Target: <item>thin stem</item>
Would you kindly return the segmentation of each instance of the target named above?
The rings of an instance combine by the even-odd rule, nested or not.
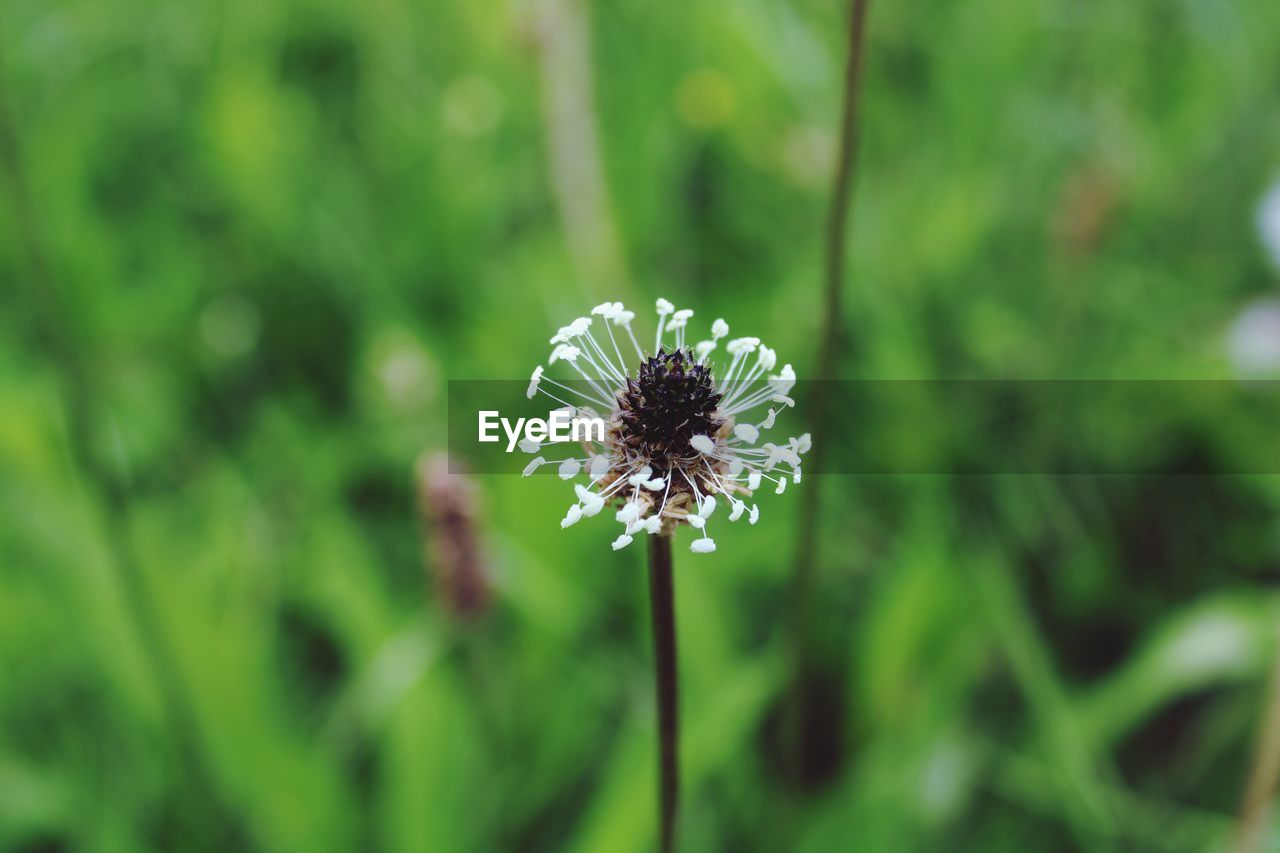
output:
[[[573,265],[584,288],[597,299],[625,298],[630,288],[630,277],[606,179],[594,95],[591,47],[590,4],[581,0],[540,0],[531,6],[538,47],[537,57],[542,89],[542,112],[551,182]]]
[[[833,189],[828,212],[824,261],[823,321],[812,393],[811,450],[805,469],[822,474],[830,426],[830,395],[841,342],[841,323],[849,211],[855,176],[855,158],[859,134],[859,110],[867,9],[871,0],[851,0],[839,141]],[[791,716],[791,747],[799,764],[801,752],[804,684],[810,665],[808,626],[814,580],[822,477],[813,477],[803,491],[789,601],[789,623],[796,680],[796,705]]]
[[[671,540],[670,535],[654,535],[649,537],[651,611],[654,643],[656,699],[659,729],[660,803],[660,850],[666,853],[673,851],[679,787],[678,742],[678,685]]]
[[[1268,702],[1260,724],[1260,732],[1253,763],[1241,810],[1234,849],[1239,853],[1248,853],[1260,849],[1264,829],[1270,816],[1280,777],[1280,654],[1277,654],[1270,685]]]

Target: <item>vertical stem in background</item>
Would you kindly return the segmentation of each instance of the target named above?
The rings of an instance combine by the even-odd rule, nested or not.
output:
[[[670,535],[654,535],[649,537],[649,567],[651,610],[654,645],[655,679],[659,733],[660,797],[660,850],[666,853],[674,849],[674,838],[679,789],[678,745],[678,689],[671,539]]]
[[[626,299],[629,284],[625,261],[607,187],[593,97],[589,18],[585,0],[537,0],[533,13],[542,95],[542,108],[551,181],[572,260],[588,294],[597,299]]]
[[[859,100],[866,16],[869,0],[851,0],[838,150],[824,246],[824,271],[823,320],[812,395],[812,449],[805,468],[822,475],[829,433],[831,389],[841,342],[842,303],[849,210],[855,176],[855,157],[859,133]],[[788,747],[797,772],[803,772],[805,749],[802,741],[808,716],[805,699],[807,677],[812,663],[808,628],[816,559],[823,477],[813,477],[803,491],[789,601],[789,621],[795,683],[788,723]]]
[[[1239,853],[1249,853],[1261,849],[1265,829],[1269,821],[1280,775],[1280,648],[1276,648],[1276,659],[1271,677],[1268,702],[1260,722],[1260,730],[1251,772],[1244,795],[1234,849]]]

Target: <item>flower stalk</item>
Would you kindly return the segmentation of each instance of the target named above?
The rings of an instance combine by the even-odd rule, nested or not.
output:
[[[850,0],[843,80],[839,143],[824,246],[823,319],[815,373],[821,381],[814,383],[811,414],[812,439],[811,468],[821,471],[831,430],[830,395],[843,335],[842,324],[849,214],[856,174],[856,157],[860,126],[859,113],[867,12],[870,0]],[[794,681],[792,702],[786,725],[793,775],[802,779],[810,775],[805,757],[814,751],[805,741],[810,710],[806,698],[806,685],[814,675],[815,660],[809,629],[816,579],[822,478],[818,478],[803,495],[789,592],[788,619]]]
[[[656,703],[659,734],[659,776],[660,850],[666,853],[674,849],[675,828],[679,794],[678,726],[678,707],[679,703],[671,535],[649,536],[649,573],[655,673]]]

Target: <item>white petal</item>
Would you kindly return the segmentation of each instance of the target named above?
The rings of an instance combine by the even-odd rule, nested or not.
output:
[[[796,381],[796,375],[791,365],[786,363],[779,375],[771,376],[768,381],[770,386],[779,393],[785,394],[793,387]]]
[[[705,454],[711,454],[715,452],[715,447],[714,443],[710,437],[705,435],[695,435],[690,439],[690,443],[693,448],[699,452]]]
[[[643,509],[642,504],[633,501],[625,504],[615,515],[615,520],[625,523],[639,517]]]
[[[608,457],[603,455],[596,455],[591,460],[589,470],[590,476],[594,479],[598,479],[604,475],[610,468],[610,461]]]
[[[581,468],[581,463],[576,459],[568,459],[563,461],[559,467],[558,472],[559,477],[563,480],[567,480],[571,479],[578,474]]]
[[[633,541],[632,535],[622,534],[612,543],[612,549],[616,551],[627,546]]]
[[[601,511],[605,504],[604,499],[597,495],[591,495],[589,500],[584,500],[583,515],[586,517],[591,517],[596,515]]]
[[[539,467],[543,464],[545,464],[545,459],[539,456],[532,460],[522,471],[522,476],[526,477],[532,474]]]
[[[565,517],[560,523],[562,529],[571,526],[576,523],[582,518],[584,513],[579,506],[573,504],[569,509]]]
[[[705,537],[700,539],[695,540],[691,543],[690,550],[695,553],[710,553],[716,550],[715,541],[709,538]]]
[[[628,478],[628,484],[632,486],[639,486],[649,479],[652,472],[651,466],[646,465]]]
[[[762,345],[759,350],[758,359],[758,363],[763,371],[771,370],[776,364],[777,358],[776,351]]]
[[[733,431],[735,436],[741,439],[748,444],[753,444],[759,439],[759,430],[752,425],[743,423],[735,426]]]
[[[576,360],[581,353],[578,348],[565,343],[561,343],[555,347],[548,359],[549,363],[553,364],[558,360],[562,359],[571,362]]]

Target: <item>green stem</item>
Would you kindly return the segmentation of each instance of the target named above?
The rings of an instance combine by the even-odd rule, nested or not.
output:
[[[813,447],[804,467],[811,472],[822,474],[830,428],[831,393],[841,341],[842,303],[850,201],[855,180],[855,158],[859,133],[859,108],[868,0],[851,0],[839,141],[833,189],[828,212],[824,259],[823,321],[813,385],[811,430]],[[815,576],[823,477],[812,477],[803,491],[789,599],[789,621],[795,681],[788,735],[795,769],[803,772],[803,720],[807,718],[804,687],[813,664],[808,631]]]

